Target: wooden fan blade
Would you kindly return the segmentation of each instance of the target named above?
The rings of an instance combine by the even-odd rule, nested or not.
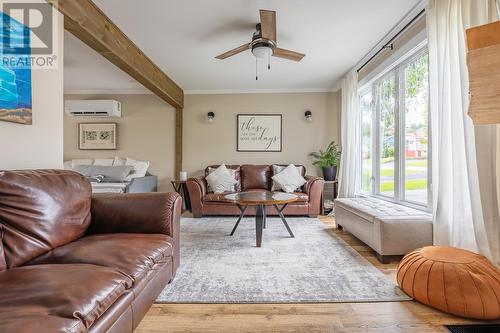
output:
[[[264,38],[277,42],[276,16],[276,12],[275,11],[265,10],[260,10],[261,30],[262,34],[262,38]]]
[[[214,57],[221,60],[237,54],[249,49],[251,44],[252,43],[247,43],[245,44],[240,46],[224,53]]]
[[[301,61],[301,59],[306,55],[301,53],[279,48],[276,48],[273,53],[273,56],[287,59],[295,61]]]

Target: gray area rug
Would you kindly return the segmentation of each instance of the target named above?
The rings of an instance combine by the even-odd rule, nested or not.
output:
[[[228,236],[237,218],[230,217],[217,217],[215,218],[181,218],[181,265],[173,282],[165,288],[157,299],[157,303],[284,303],[307,302],[352,302],[401,301],[410,299],[393,283],[388,280],[382,273],[337,236],[327,230],[326,226],[318,219],[306,218],[287,218],[296,238],[290,238],[280,218],[268,218],[261,249],[255,246],[255,223],[253,218],[244,218],[234,236]]]

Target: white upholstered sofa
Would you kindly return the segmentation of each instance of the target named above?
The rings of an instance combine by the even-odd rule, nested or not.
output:
[[[150,165],[149,161],[139,161],[129,158],[123,158],[116,157],[112,158],[80,159],[67,160],[64,164],[65,170],[71,170],[79,172],[88,177],[91,183],[93,193],[133,193],[156,192],[158,180],[157,176],[151,175],[148,171]],[[110,168],[120,168],[124,166],[130,167],[126,174],[117,175],[121,170],[114,172]],[[106,173],[95,177],[89,177],[92,175],[104,172],[104,169]],[[106,177],[109,173],[113,174],[112,180]]]
[[[433,239],[432,215],[426,212],[371,197],[358,197],[356,198],[345,198],[335,200],[335,217],[337,225],[352,234],[372,248],[377,254],[377,258],[383,263],[387,263],[396,256],[402,256],[420,247],[432,245]]]

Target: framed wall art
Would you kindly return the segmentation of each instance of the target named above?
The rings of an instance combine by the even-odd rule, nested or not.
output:
[[[112,150],[117,149],[116,140],[116,133],[117,123],[78,123],[79,129],[79,150]]]
[[[282,152],[282,114],[237,114],[237,152]]]
[[[32,125],[32,75],[30,62],[22,61],[26,56],[31,54],[30,38],[24,38],[30,35],[30,28],[4,13],[0,12],[1,19],[0,24],[2,26],[3,36],[0,40],[0,48],[3,58],[0,67],[0,121],[12,122],[27,125]],[[15,52],[11,45],[12,41],[16,41],[16,48]]]

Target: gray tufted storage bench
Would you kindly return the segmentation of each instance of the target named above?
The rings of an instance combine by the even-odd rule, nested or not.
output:
[[[343,228],[365,243],[377,252],[377,257],[382,263],[386,263],[396,256],[402,256],[420,247],[432,245],[433,239],[432,215],[426,212],[393,203],[370,197],[360,197],[356,198],[345,198],[335,200],[335,217],[337,225]]]

